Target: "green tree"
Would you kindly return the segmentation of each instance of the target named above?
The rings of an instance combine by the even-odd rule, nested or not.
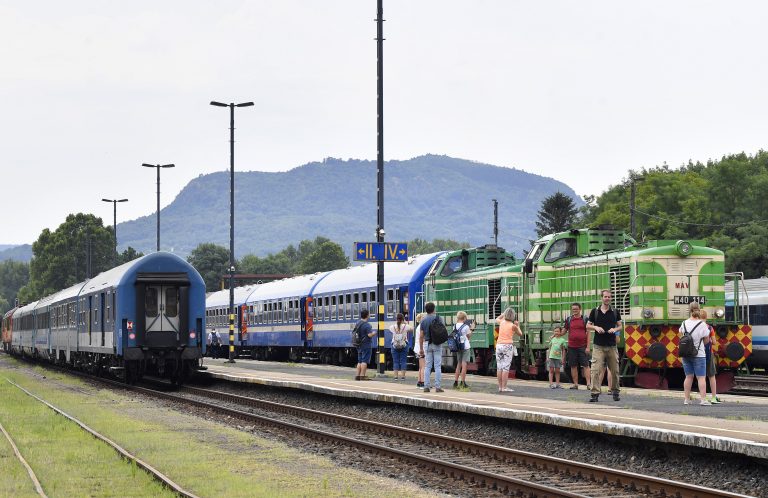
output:
[[[21,288],[29,283],[29,264],[10,260],[0,262],[0,296],[5,302],[0,302],[0,312],[8,311],[13,304]]]
[[[441,251],[450,251],[460,249],[469,248],[470,244],[466,242],[460,242],[450,239],[434,239],[432,242],[418,238],[417,238],[408,242],[408,254],[413,255],[428,254]]]
[[[105,228],[101,219],[90,214],[77,213],[68,215],[65,221],[53,233],[48,229],[43,230],[37,241],[32,245],[33,257],[30,263],[30,281],[19,292],[19,299],[29,303],[89,278],[112,267],[113,261],[113,241],[111,228]],[[90,274],[87,275],[89,258],[90,256]]]
[[[125,249],[122,253],[118,254],[118,265],[126,263],[138,258],[144,256],[144,253],[136,251],[133,247],[129,246],[129,247]]]
[[[349,258],[345,255],[341,246],[331,241],[326,241],[317,246],[311,253],[304,257],[299,266],[299,273],[306,274],[349,267]]]
[[[768,152],[761,151],[753,156],[742,153],[723,157],[718,161],[709,161],[705,164],[689,162],[678,169],[672,169],[666,164],[637,172],[630,172],[630,178],[636,178],[636,226],[639,239],[702,239],[710,246],[725,251],[726,271],[743,271],[747,278],[755,278],[766,274],[767,262],[768,198],[765,193],[768,188]],[[612,187],[598,196],[595,206],[589,209],[583,220],[591,226],[608,223],[629,231],[629,199],[631,183],[626,182]]]
[[[218,290],[220,281],[223,275],[228,274],[229,262],[229,250],[221,246],[211,243],[201,243],[191,252],[187,260],[201,275],[205,282],[207,291],[210,292]]]
[[[546,198],[545,198],[538,213],[536,224],[537,238],[552,233],[561,232],[573,227],[578,211],[572,199],[561,192],[558,192]]]

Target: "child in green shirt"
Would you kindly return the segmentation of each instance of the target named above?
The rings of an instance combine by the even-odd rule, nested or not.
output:
[[[565,354],[567,342],[563,328],[558,326],[553,330],[553,334],[549,342],[550,346],[548,352],[548,357],[549,379],[551,389],[562,389],[560,382],[560,370],[562,366],[562,360]],[[553,376],[555,382],[553,384]]]

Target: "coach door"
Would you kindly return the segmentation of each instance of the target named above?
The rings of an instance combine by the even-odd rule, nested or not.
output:
[[[147,285],[145,291],[145,330],[148,343],[157,346],[176,344],[179,331],[179,287],[172,285]]]

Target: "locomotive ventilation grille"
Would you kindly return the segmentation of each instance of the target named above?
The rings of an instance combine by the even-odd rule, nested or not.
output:
[[[629,265],[623,265],[610,268],[610,282],[614,306],[619,312],[622,317],[629,316],[630,308],[630,298],[629,294],[630,282],[630,270]]]
[[[500,296],[501,292],[501,280],[499,279],[488,280],[488,319],[494,319],[501,314],[501,305],[502,305]]]

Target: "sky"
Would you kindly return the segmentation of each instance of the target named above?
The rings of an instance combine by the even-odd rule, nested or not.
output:
[[[328,157],[376,160],[376,0],[133,1],[129,2],[0,0],[0,162],[3,208],[0,215],[0,244],[32,243],[44,228],[55,230],[69,213],[88,212],[112,224],[113,208],[101,198],[129,198],[118,206],[118,223],[156,212],[156,174],[141,163],[177,165],[161,172],[161,206],[166,206],[192,178],[229,168],[229,109],[210,106],[209,101],[254,102],[254,107],[236,109],[236,171],[283,171]],[[404,160],[431,152],[517,169],[562,180],[580,195],[598,194],[627,177],[630,170],[714,159],[742,151],[753,154],[768,144],[768,67],[766,63],[768,3],[760,1],[617,1],[384,0],[384,160]]]

